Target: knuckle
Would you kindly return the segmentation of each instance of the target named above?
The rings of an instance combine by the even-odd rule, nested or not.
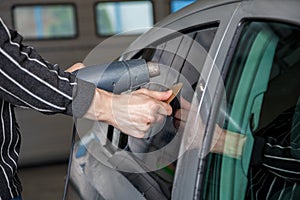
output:
[[[140,132],[136,134],[136,138],[144,138],[145,136],[145,132]]]
[[[146,133],[147,133],[150,128],[150,124],[148,124],[144,126],[141,126],[139,132],[140,132],[140,136],[141,135],[144,137]]]
[[[142,88],[136,91],[140,92],[138,93],[147,94],[148,92],[148,90],[144,88]]]
[[[151,123],[149,124],[151,124],[155,122],[156,120],[156,119],[153,115],[149,115],[147,119],[147,124]]]

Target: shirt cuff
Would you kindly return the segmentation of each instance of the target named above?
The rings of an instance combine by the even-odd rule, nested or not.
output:
[[[265,146],[266,142],[264,138],[262,137],[255,136],[254,138],[254,142],[252,154],[251,159],[251,164],[252,166],[256,166],[260,165],[263,161],[264,156]]]
[[[87,82],[83,80],[79,79],[77,79],[77,84],[73,89],[73,93],[72,112],[74,117],[78,118],[82,118],[89,108],[92,102],[94,95],[96,87],[93,83]]]

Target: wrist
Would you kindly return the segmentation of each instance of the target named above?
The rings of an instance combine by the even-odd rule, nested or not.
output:
[[[103,90],[99,89],[96,88],[92,102],[87,112],[84,116],[86,118],[94,120],[101,121],[108,123],[112,118],[112,104],[113,94]]]

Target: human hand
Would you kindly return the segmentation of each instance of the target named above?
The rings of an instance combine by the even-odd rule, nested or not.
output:
[[[238,133],[232,132],[228,130],[221,128],[216,122],[212,138],[210,152],[220,154],[224,154],[231,157],[238,158],[242,155],[242,152],[246,138],[246,136]],[[203,123],[201,117],[199,118],[196,117],[197,113],[192,107],[192,104],[186,100],[182,97],[180,97],[180,109],[174,111],[174,124],[177,129],[180,126],[184,128],[187,121],[188,115],[192,115],[191,119],[198,119],[193,123],[197,123],[199,129],[204,129]],[[200,131],[197,135],[202,141],[204,131]],[[194,130],[186,130],[186,132],[194,133]],[[195,127],[190,127],[193,128]]]
[[[188,115],[190,111],[191,107],[191,103],[186,100],[181,96],[180,99],[180,109],[176,110],[174,116],[174,125],[177,129],[181,125],[185,126],[186,120],[187,122]]]
[[[153,123],[163,120],[163,116],[172,114],[172,109],[170,105],[164,102],[172,95],[172,91],[168,91],[164,92],[152,91],[144,88],[133,92],[128,94],[116,95],[105,91],[100,89],[96,89],[95,95],[94,99],[90,108],[84,117],[91,119],[94,119],[105,122],[115,127],[121,131],[125,133],[134,137],[140,138],[144,137],[147,132]]]
[[[227,155],[227,156],[235,158],[240,158],[242,154],[245,143],[247,138],[246,135],[241,134],[224,129],[223,129],[217,124],[216,123],[214,133],[213,140],[211,144],[211,152],[221,154]]]
[[[83,63],[77,63],[73,65],[64,71],[69,72],[70,72],[70,73],[80,69],[86,67]]]

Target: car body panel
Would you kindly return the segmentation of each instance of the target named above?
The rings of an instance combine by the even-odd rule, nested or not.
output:
[[[226,33],[224,33],[222,42],[219,43],[218,50],[214,64],[207,67],[208,71],[210,71],[211,77],[209,77],[207,81],[209,85],[207,86],[211,92],[217,89],[216,81],[216,77],[222,78],[221,71],[226,71],[225,65],[226,61],[230,55],[228,53],[232,47],[232,41],[241,23],[242,22],[247,19],[256,19],[267,20],[282,21],[299,25],[300,15],[298,9],[300,4],[295,1],[291,1],[283,5],[281,1],[272,1],[272,3],[269,1],[244,1],[239,4],[229,23],[228,24]],[[193,158],[200,153],[193,152],[186,156],[190,158],[184,158],[180,161],[185,168],[181,173],[177,172],[178,176],[175,180],[174,187],[178,184],[177,188],[174,190],[175,194],[173,194],[175,199],[179,199],[184,198],[190,199],[197,198],[198,192],[193,186],[195,185],[195,181],[194,177],[197,173],[200,180],[203,178],[201,172],[201,167],[206,163],[201,163],[199,168],[191,167],[188,163],[195,162]],[[220,24],[221,26],[223,17],[222,16]],[[201,148],[205,148],[205,144],[200,144],[204,147]],[[207,132],[211,131],[209,126]],[[219,16],[219,12],[217,15]],[[216,94],[219,92],[215,92]],[[284,12],[282,11],[287,10]]]
[[[171,197],[173,199],[200,199],[203,181],[205,178],[205,168],[207,164],[206,156],[210,149],[216,119],[219,113],[219,108],[224,98],[224,81],[230,68],[230,62],[236,47],[240,32],[243,27],[244,22],[253,20],[262,21],[272,21],[289,23],[300,26],[299,1],[288,1],[288,4],[281,1],[255,0],[253,1],[210,1],[198,2],[182,10],[159,23],[152,29],[141,36],[129,46],[129,48],[122,54],[121,59],[125,59],[140,58],[140,52],[147,48],[160,50],[173,53],[178,53],[187,60],[192,63],[201,75],[198,81],[197,88],[203,87],[203,91],[199,92],[196,89],[191,104],[198,110],[196,115],[190,114],[187,120],[187,124],[184,130],[179,150],[179,158],[177,162]],[[173,39],[175,35],[188,34],[193,30],[204,30],[211,27],[216,27],[216,32],[206,57],[204,58],[203,65],[197,68],[197,63],[190,59],[178,50],[180,45]],[[244,195],[237,193],[246,189],[245,179],[247,181],[247,168],[249,164],[252,150],[253,139],[249,136],[249,141],[241,161],[237,161],[242,165],[232,169],[228,169],[228,176],[237,175],[237,177],[227,182],[226,175],[221,181],[220,185],[223,196],[222,199],[240,199]],[[257,109],[261,106],[259,101],[257,108],[250,108],[243,113],[238,113],[244,121],[241,129],[249,135],[249,123],[248,116],[253,109]],[[256,94],[264,93],[266,89],[267,80],[256,80],[263,85]],[[199,117],[203,117],[204,127],[199,127],[195,122]],[[223,160],[225,166],[231,166],[231,159],[224,158]],[[167,56],[164,62],[169,63],[172,58]],[[192,76],[192,72],[187,76],[187,81]],[[197,57],[197,52],[193,52],[193,57]],[[274,48],[275,41],[269,45]],[[251,97],[250,104],[256,97]],[[238,177],[240,171],[243,175]],[[127,192],[122,191],[124,196]],[[117,131],[113,134],[118,135]],[[272,51],[269,56],[272,57]],[[201,138],[199,135],[205,135]],[[192,143],[189,138],[193,139]]]

